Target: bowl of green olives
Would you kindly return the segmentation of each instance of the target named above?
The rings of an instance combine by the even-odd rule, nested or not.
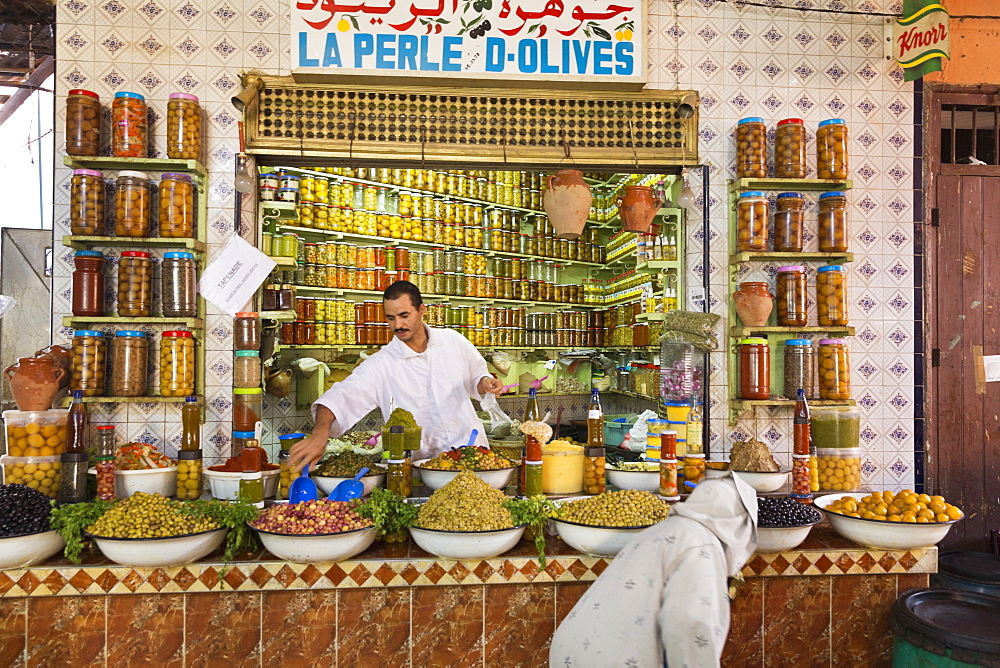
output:
[[[665,519],[669,513],[669,504],[650,492],[638,490],[619,490],[607,492],[594,496],[568,500],[561,504],[553,519],[559,538],[575,549],[590,556],[613,557],[637,534]]]
[[[143,538],[120,538],[87,534],[107,558],[121,565],[136,567],[158,567],[181,566],[201,559],[222,546],[228,532],[226,528],[218,528],[195,533],[175,536]]]

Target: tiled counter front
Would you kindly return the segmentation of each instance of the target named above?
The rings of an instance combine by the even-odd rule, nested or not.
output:
[[[45,665],[123,665],[196,666],[224,661],[238,666],[313,665],[544,665],[551,633],[593,580],[607,567],[608,560],[579,555],[558,540],[550,540],[548,566],[542,571],[527,542],[503,557],[478,561],[439,560],[411,545],[376,546],[358,560],[313,565],[287,564],[261,552],[226,567],[216,560],[170,569],[136,569],[109,564],[91,552],[82,567],[59,561],[28,569],[0,571],[0,666]],[[926,585],[929,572],[936,571],[937,549],[894,552],[864,549],[842,540],[827,529],[817,529],[800,550],[754,557],[743,571],[748,579],[733,606],[732,626],[725,656],[728,665],[887,665],[891,642],[885,618],[899,592]]]

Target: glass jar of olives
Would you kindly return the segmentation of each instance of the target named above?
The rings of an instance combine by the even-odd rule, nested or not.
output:
[[[75,330],[71,346],[71,372],[70,391],[81,390],[84,396],[99,396],[105,393],[105,373],[107,357],[107,342],[102,332],[94,330]]]
[[[115,235],[129,237],[144,237],[150,235],[150,189],[147,175],[143,172],[127,170],[119,171],[119,176],[116,180],[114,229]]]
[[[846,122],[842,119],[828,119],[819,123],[816,140],[817,148],[817,174],[819,179],[832,179],[843,180],[848,178],[848,161],[847,130]]]
[[[740,194],[737,204],[737,238],[736,247],[737,251],[753,251],[758,252],[767,250],[768,202],[763,191],[747,191]]]
[[[749,117],[739,120],[736,131],[737,154],[736,167],[736,178],[765,178],[767,174],[767,136],[766,127],[761,117]]]
[[[847,286],[847,271],[843,265],[828,265],[817,268],[817,302],[818,324],[822,326],[848,326]]]
[[[848,248],[847,235],[846,193],[841,191],[834,191],[821,194],[819,198],[818,229],[819,250],[825,252],[846,252]]]
[[[75,235],[104,235],[104,225],[105,184],[102,171],[88,169],[77,169],[72,172],[71,183],[70,224],[71,233]]]
[[[177,331],[164,331],[161,338],[160,351],[160,395],[166,397],[174,397],[189,396],[195,394],[195,345],[192,332],[183,330]]]
[[[821,400],[845,400],[850,399],[851,389],[849,351],[845,339],[821,339],[818,346],[819,390],[819,396]]]
[[[66,102],[65,148],[67,155],[78,156],[98,156],[100,147],[101,105],[99,95],[91,91],[80,89],[75,89],[68,92]]]
[[[194,236],[195,209],[194,204],[194,186],[189,175],[177,173],[166,173],[162,175],[159,190],[159,236],[171,238],[190,238]]]
[[[778,194],[776,201],[777,210],[774,216],[774,250],[781,252],[801,252],[803,248],[803,231],[804,215],[803,211],[804,201],[800,193],[787,192]]]
[[[201,110],[198,98],[193,95],[182,93],[174,93],[169,95],[167,107],[167,154],[170,159],[199,159],[201,153],[202,125]]]
[[[152,262],[150,253],[142,251],[123,251],[118,263],[117,306],[118,315],[122,317],[142,317],[150,315],[152,303]]]
[[[145,396],[147,388],[147,372],[148,338],[144,332],[131,330],[117,331],[112,343],[112,355],[111,378],[109,386],[111,396],[120,397]]]
[[[776,128],[775,147],[775,178],[793,178],[800,179],[806,177],[806,134],[802,119],[793,118],[779,121]]]

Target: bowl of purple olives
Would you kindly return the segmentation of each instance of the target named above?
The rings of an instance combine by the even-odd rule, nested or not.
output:
[[[804,542],[813,526],[823,520],[822,514],[812,506],[804,504],[788,496],[758,497],[758,524],[757,528],[758,538],[757,553],[772,553],[794,549]]]

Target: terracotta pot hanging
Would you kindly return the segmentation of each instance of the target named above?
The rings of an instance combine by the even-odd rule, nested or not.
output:
[[[770,292],[768,282],[744,282],[739,284],[739,289],[733,293],[735,309],[740,320],[744,326],[753,327],[761,327],[767,325],[773,307],[774,297]]]
[[[66,373],[63,369],[58,367],[49,357],[28,357],[19,359],[17,364],[8,367],[3,371],[9,380],[13,396],[19,411],[41,411],[50,409],[54,398],[59,389],[60,381]]]
[[[558,170],[547,178],[547,186],[543,196],[543,207],[556,233],[557,238],[572,240],[578,239],[582,233],[591,209],[592,197],[590,188],[584,180],[579,170]]]
[[[616,198],[616,204],[619,208],[619,212],[623,225],[623,229],[630,232],[647,233],[657,212],[662,205],[662,201],[654,196],[653,189],[647,186],[625,186],[625,195]]]

